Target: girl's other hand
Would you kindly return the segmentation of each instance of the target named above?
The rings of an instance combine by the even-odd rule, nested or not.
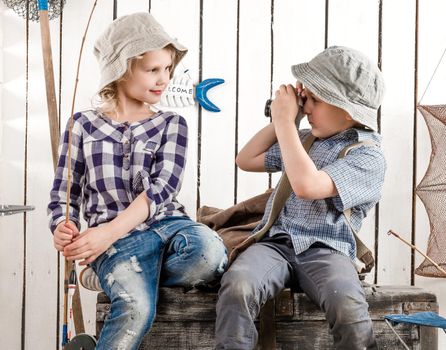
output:
[[[90,228],[86,230],[76,237],[71,244],[65,246],[63,254],[68,260],[82,260],[78,265],[86,265],[94,261],[97,257],[103,253],[113,244],[115,240],[107,227],[109,225],[102,225],[102,226]]]

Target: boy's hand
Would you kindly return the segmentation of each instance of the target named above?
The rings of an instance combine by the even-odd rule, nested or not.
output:
[[[115,240],[107,227],[109,225],[102,225],[102,226],[90,228],[86,230],[76,237],[73,242],[65,247],[62,254],[69,260],[78,260],[83,259],[78,265],[86,265],[92,262],[100,255],[104,252],[113,244]]]
[[[271,110],[272,120],[275,125],[286,123],[294,123],[299,110],[298,97],[297,95],[298,89],[290,84],[288,85],[281,85],[279,89],[275,92],[275,98],[271,105]]]
[[[79,235],[79,231],[76,225],[70,220],[67,224],[64,220],[63,222],[59,223],[54,231],[53,240],[54,247],[59,251],[63,251],[65,246],[71,243],[75,237]]]

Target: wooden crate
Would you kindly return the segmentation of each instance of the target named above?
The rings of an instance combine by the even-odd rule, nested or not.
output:
[[[160,293],[157,317],[152,329],[145,337],[140,349],[213,349],[216,294],[200,292],[195,290],[184,293],[181,288],[161,288]],[[326,349],[333,349],[333,343],[324,314],[302,293],[291,294],[289,290],[284,290],[271,305],[275,308],[276,348],[286,350],[297,349],[301,350]],[[365,289],[375,332],[380,349],[404,349],[397,338],[385,323],[383,317],[388,314],[411,313],[423,311],[431,311],[438,312],[437,300],[435,295],[420,288],[407,286],[367,286]],[[437,350],[437,329],[433,328],[404,325],[398,325],[396,329],[411,349]],[[100,293],[98,297],[96,322],[97,334],[102,330],[103,322],[109,311],[110,307],[108,298],[104,293]],[[260,321],[257,326],[260,330]],[[268,343],[264,338],[263,342]]]

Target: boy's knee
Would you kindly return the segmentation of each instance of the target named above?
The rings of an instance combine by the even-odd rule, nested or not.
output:
[[[363,321],[369,319],[368,309],[368,305],[363,295],[359,293],[355,293],[350,291],[346,291],[341,289],[334,289],[327,293],[326,294],[324,303],[323,301],[323,306],[330,324],[347,325]]]
[[[221,287],[219,293],[219,297],[226,299],[229,303],[231,300],[236,303],[240,302],[244,302],[256,296],[256,292],[258,288],[256,281],[251,277],[251,275],[244,270],[234,269],[231,268],[224,274],[221,283]]]

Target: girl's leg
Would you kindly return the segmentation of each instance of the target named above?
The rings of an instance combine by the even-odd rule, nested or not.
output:
[[[169,242],[167,247],[163,266],[162,285],[169,286],[182,286],[188,288],[202,285],[206,285],[219,279],[223,273],[227,262],[226,248],[217,233],[206,226],[188,219],[181,218],[180,220],[171,219],[163,229],[175,233]]]
[[[164,243],[154,231],[139,231],[119,240],[91,264],[99,278],[102,288],[111,300],[111,311],[104,324],[96,349],[100,350],[129,349],[137,349],[144,335],[151,327],[155,316],[160,272],[164,247]]]

